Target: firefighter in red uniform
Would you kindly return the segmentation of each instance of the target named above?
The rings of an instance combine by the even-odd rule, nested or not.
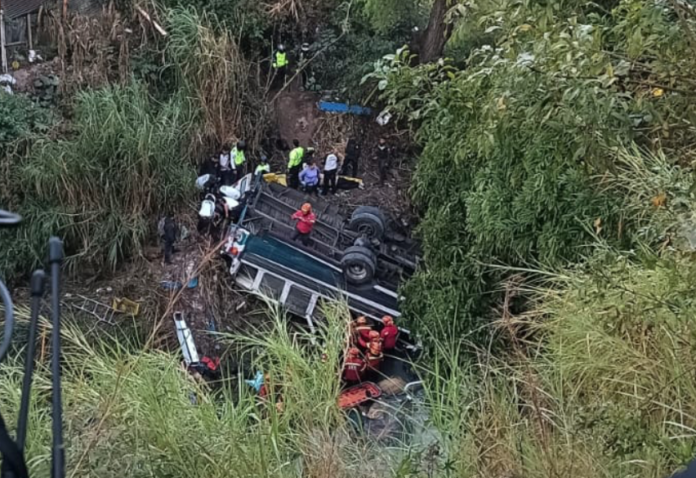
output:
[[[388,351],[393,350],[396,346],[399,333],[398,327],[394,323],[394,319],[390,316],[384,316],[382,320],[384,325],[383,329],[381,330],[380,335],[383,341],[383,348]]]
[[[370,340],[367,347],[367,355],[366,355],[368,367],[374,370],[378,370],[380,364],[383,359],[382,348],[383,350],[383,342],[380,336],[379,332],[373,331],[370,334]]]
[[[360,355],[360,350],[352,346],[348,351],[348,355],[345,360],[343,372],[343,377],[346,382],[351,383],[360,382],[368,364],[365,361]]]
[[[362,349],[366,349],[368,345],[370,333],[372,331],[372,327],[368,325],[367,320],[364,316],[359,316],[353,324],[354,342],[358,344]]]

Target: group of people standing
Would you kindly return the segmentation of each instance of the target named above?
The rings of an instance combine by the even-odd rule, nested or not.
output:
[[[301,146],[299,140],[295,139],[293,142],[293,148],[290,152],[287,168],[287,182],[289,187],[296,189],[300,189],[309,194],[317,194],[321,191],[322,194],[336,193],[337,189],[337,181],[339,170],[340,162],[336,153],[332,152],[328,154],[322,162],[322,169],[318,167],[314,158],[314,148],[305,148]],[[323,172],[323,185],[321,182],[321,176]]]
[[[351,344],[344,361],[343,374],[343,379],[349,383],[361,382],[369,371],[378,371],[384,358],[383,351],[391,351],[396,347],[399,331],[391,316],[385,316],[382,320],[383,326],[380,332],[372,328],[365,317],[361,316],[352,323]]]
[[[314,156],[314,149],[310,147],[304,148],[297,139],[293,139],[293,147],[289,153],[287,169],[288,186],[295,189],[301,189],[310,194],[328,194],[337,192],[338,175],[357,177],[359,173],[358,169],[361,152],[361,146],[355,138],[350,138],[346,146],[344,159],[342,164],[338,155],[335,151],[330,152],[321,162],[321,169],[316,163]],[[375,154],[377,162],[380,181],[380,185],[384,185],[389,176],[389,172],[392,166],[393,148],[389,147],[385,139],[380,138]]]
[[[215,162],[215,156],[212,161],[217,163],[217,175],[220,179],[221,185],[231,185],[238,179],[245,174],[246,164],[246,141],[240,140],[232,150],[228,145],[223,146],[221,151]]]

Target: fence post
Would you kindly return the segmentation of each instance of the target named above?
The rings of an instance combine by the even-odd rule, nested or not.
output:
[[[32,17],[30,12],[26,17],[27,30],[28,48],[29,50],[33,50],[33,44],[32,27],[31,23]]]
[[[0,0],[0,51],[2,71],[3,73],[7,73],[8,69],[7,54],[5,46],[6,42],[5,29],[4,15],[4,11],[2,7],[2,0]]]

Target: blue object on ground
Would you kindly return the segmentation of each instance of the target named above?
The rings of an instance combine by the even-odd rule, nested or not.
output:
[[[160,283],[161,287],[165,289],[166,290],[178,290],[182,288],[184,286],[180,283],[182,282],[174,281],[161,281]]]
[[[257,372],[254,379],[252,380],[245,380],[245,383],[252,387],[257,392],[255,393],[259,393],[263,384],[264,384],[264,376],[262,372],[261,371],[257,371]]]
[[[187,285],[187,288],[191,289],[197,287],[198,285],[198,277],[193,277],[195,278],[190,279]]]
[[[318,104],[318,108],[323,111],[335,113],[350,114],[360,115],[364,115],[368,116],[372,114],[372,110],[370,108],[364,107],[357,105],[349,105],[345,103],[328,102],[324,101],[320,101]]]

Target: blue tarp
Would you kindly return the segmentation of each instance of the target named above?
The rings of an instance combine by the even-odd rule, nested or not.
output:
[[[318,104],[318,108],[322,111],[345,114],[363,115],[368,116],[372,114],[372,110],[369,108],[356,105],[349,105],[345,103],[328,102],[324,101],[320,101]]]

